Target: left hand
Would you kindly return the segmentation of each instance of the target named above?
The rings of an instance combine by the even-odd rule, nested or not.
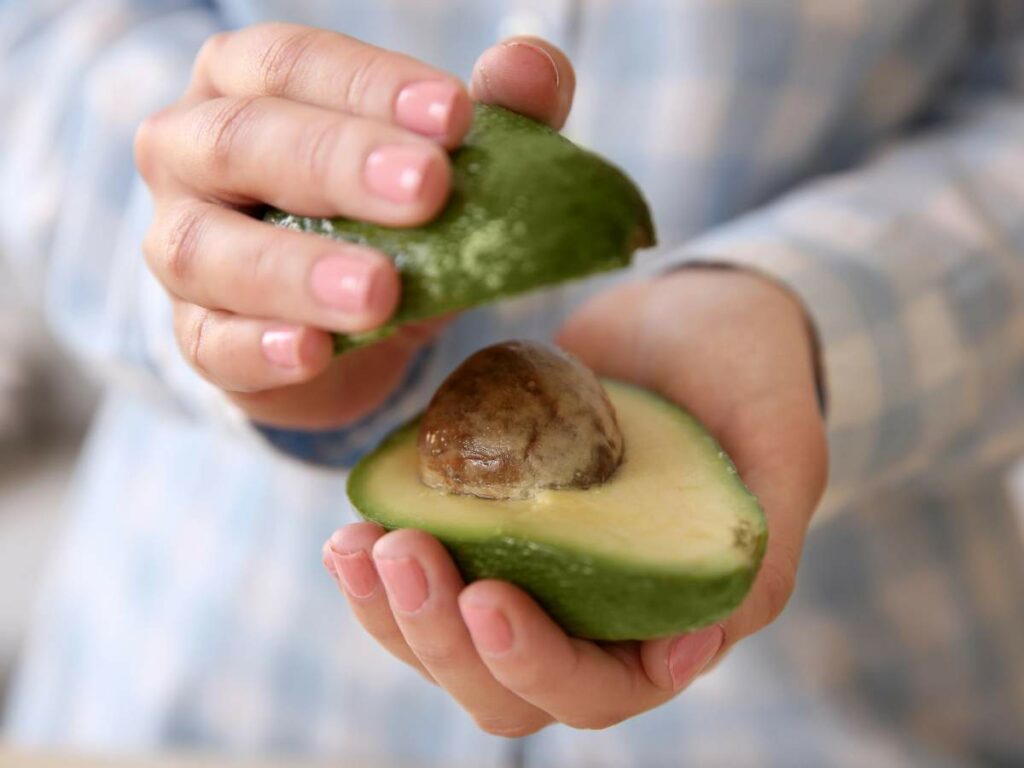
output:
[[[769,524],[769,545],[757,579],[744,604],[721,624],[680,636],[638,642],[597,643],[567,636],[526,593],[511,584],[490,580],[466,585],[441,543],[418,530],[385,531],[374,523],[356,523],[338,530],[324,548],[324,563],[341,587],[360,622],[386,649],[447,690],[487,732],[508,736],[525,736],[555,721],[579,728],[605,728],[670,700],[736,642],[777,618],[792,591],[806,527],[823,490],[827,465],[824,431],[816,397],[813,344],[801,305],[776,283],[743,271],[690,268],[650,281],[623,285],[589,302],[568,321],[557,341],[600,375],[637,383],[680,403],[701,420],[731,455],[743,480],[762,502]]]

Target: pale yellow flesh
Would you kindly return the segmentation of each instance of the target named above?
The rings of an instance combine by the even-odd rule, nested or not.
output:
[[[365,496],[376,500],[389,519],[411,521],[409,511],[420,510],[415,519],[430,520],[430,528],[458,531],[482,531],[572,547],[595,555],[659,565],[723,571],[750,562],[751,552],[735,545],[735,528],[742,519],[757,525],[756,506],[713,440],[687,417],[628,387],[605,383],[625,440],[625,460],[608,483],[583,490],[544,490],[531,499],[502,501],[447,494],[423,485],[418,478],[416,440],[410,439],[379,456],[366,479]]]

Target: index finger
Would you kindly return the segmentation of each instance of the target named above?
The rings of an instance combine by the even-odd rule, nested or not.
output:
[[[567,725],[578,728],[605,728],[666,702],[677,693],[668,682],[650,678],[637,647],[619,643],[603,647],[593,642],[570,637],[521,589],[502,581],[484,580],[469,585],[459,597],[459,606],[479,654],[495,678],[515,694]]]
[[[447,148],[458,146],[472,119],[472,107],[467,90],[455,76],[404,55],[373,46],[340,33],[293,24],[265,23],[215,35],[207,40],[197,57],[188,95],[203,98],[222,96],[273,96],[392,123],[436,140]]]

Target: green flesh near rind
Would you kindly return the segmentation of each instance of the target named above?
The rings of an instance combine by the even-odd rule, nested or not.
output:
[[[515,583],[532,595],[571,635],[602,640],[638,640],[691,630],[717,621],[736,608],[748,592],[768,542],[765,519],[756,498],[744,487],[729,459],[705,430],[688,413],[648,392],[616,382],[605,382],[626,441],[626,462],[606,484],[586,490],[548,490],[531,500],[495,501],[451,495],[423,486],[416,475],[416,421],[398,430],[356,466],[349,479],[348,496],[361,515],[390,529],[410,527],[429,531],[447,547],[467,580],[495,578]]]
[[[281,226],[375,247],[393,258],[401,274],[402,296],[399,309],[387,325],[369,332],[335,337],[336,350],[340,352],[384,338],[402,324],[423,320],[564,281],[627,266],[635,249],[655,244],[655,236],[649,210],[637,187],[619,170],[596,155],[580,148],[549,127],[499,107],[477,104],[473,126],[461,147],[452,154],[452,193],[440,217],[421,227],[398,229],[349,220],[302,217],[278,211],[268,212],[266,220]]]

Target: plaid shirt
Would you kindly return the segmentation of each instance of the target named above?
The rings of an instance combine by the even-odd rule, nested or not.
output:
[[[130,749],[160,744],[421,759],[478,766],[923,766],[1024,765],[1024,573],[1021,530],[1009,504],[1005,470],[1024,445],[1024,3],[1014,0],[214,0],[6,0],[0,14],[0,245],[63,338],[110,386],[88,443],[11,704],[9,739]],[[579,88],[568,134],[625,166],[652,199],[663,247],[636,268],[649,271],[696,258],[739,262],[781,279],[802,297],[821,337],[832,450],[832,487],[805,553],[797,593],[783,617],[669,706],[593,734],[555,726],[514,744],[480,733],[447,697],[386,656],[355,624],[319,565],[319,545],[350,513],[344,506],[344,466],[421,406],[447,371],[474,348],[506,336],[546,338],[577,302],[621,274],[466,313],[419,362],[387,406],[352,428],[321,436],[236,429],[214,392],[186,367],[173,346],[167,299],[143,267],[139,244],[152,210],[131,163],[132,130],[143,116],[177,97],[200,42],[215,30],[279,17],[337,29],[467,75],[477,52],[503,35],[531,31],[562,45],[577,65]]]

